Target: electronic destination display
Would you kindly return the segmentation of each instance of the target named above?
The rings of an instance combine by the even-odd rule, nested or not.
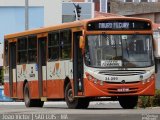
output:
[[[110,20],[104,21],[105,20],[101,21],[97,21],[91,22],[87,24],[87,30],[91,31],[96,30],[151,30],[151,24],[149,22],[143,21],[127,20],[116,20],[108,21]]]

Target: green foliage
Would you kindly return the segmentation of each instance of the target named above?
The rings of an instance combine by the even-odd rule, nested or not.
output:
[[[144,108],[149,107],[151,106],[150,101],[150,97],[148,96],[140,96],[138,100],[138,107]]]
[[[138,107],[143,108],[149,107],[153,107],[160,106],[160,90],[156,90],[155,96],[140,96],[138,100]]]
[[[0,69],[0,84],[4,84],[4,80],[3,73],[3,69]]]
[[[156,93],[152,101],[153,106],[155,107],[156,106],[160,106],[160,90],[156,90]]]

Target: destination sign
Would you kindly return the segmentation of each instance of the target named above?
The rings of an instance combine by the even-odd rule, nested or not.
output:
[[[87,30],[91,31],[94,30],[151,30],[151,24],[149,22],[143,21],[135,21],[131,20],[133,21],[119,20],[118,21],[116,20],[112,21],[114,20],[110,21],[100,21],[92,22],[88,23],[87,28]]]
[[[102,60],[101,62],[101,66],[104,67],[121,67],[122,65],[122,61],[120,60]]]
[[[129,22],[120,23],[116,22],[118,23],[114,22],[116,23],[98,23],[98,28],[101,29],[109,29],[107,28],[113,29],[111,28],[116,29],[124,29],[122,28],[127,29],[129,28]]]

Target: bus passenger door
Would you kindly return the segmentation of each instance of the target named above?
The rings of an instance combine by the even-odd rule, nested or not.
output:
[[[47,43],[46,45],[47,41],[47,37],[38,37],[38,79],[39,93],[39,97],[40,97],[42,101],[46,101],[46,98],[45,98],[47,95],[47,90],[46,85],[47,87],[46,83],[47,85],[46,76],[46,71],[47,73],[46,68],[46,49],[47,49],[46,47]]]
[[[81,49],[79,47],[79,41],[80,37],[82,34],[82,32],[74,32],[73,35],[73,77],[74,91],[74,95],[76,96],[80,95],[77,93],[83,93],[84,89],[83,91],[84,88],[83,87],[83,58]]]
[[[17,97],[17,84],[16,69],[16,42],[10,42],[9,45],[9,83],[10,93],[10,97],[14,97],[13,98]]]

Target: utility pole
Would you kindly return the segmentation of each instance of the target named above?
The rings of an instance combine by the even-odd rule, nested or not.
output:
[[[29,26],[28,28],[29,24],[29,3],[28,2],[30,1],[26,0],[25,1],[25,30],[28,30]]]

